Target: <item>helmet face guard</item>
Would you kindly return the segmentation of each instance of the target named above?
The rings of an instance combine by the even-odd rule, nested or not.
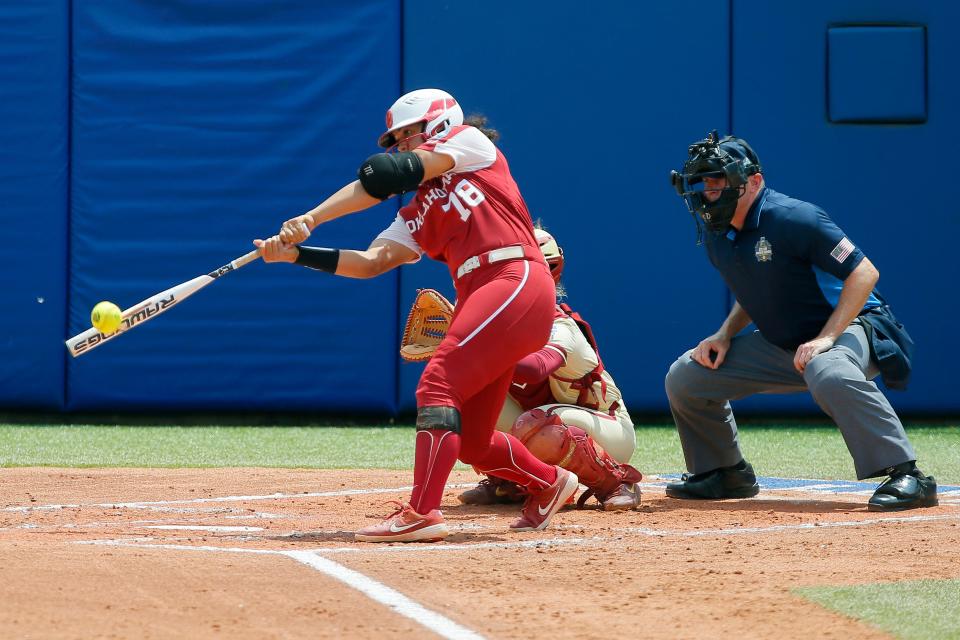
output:
[[[682,198],[695,219],[699,216],[711,233],[725,233],[736,211],[737,203],[744,193],[750,176],[762,172],[757,156],[745,141],[730,136],[720,139],[715,129],[704,139],[689,146],[687,159],[681,172],[671,171],[671,183]],[[725,186],[713,192],[719,192],[712,200],[706,196],[705,178],[725,178]]]

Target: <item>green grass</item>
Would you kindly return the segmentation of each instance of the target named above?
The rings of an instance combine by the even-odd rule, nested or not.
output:
[[[919,580],[921,581],[837,587],[819,587],[796,589],[796,593],[825,607],[851,617],[856,618],[905,640],[935,640],[960,639],[960,619],[957,615],[957,604],[960,600],[960,580]]]
[[[746,458],[750,460],[759,474],[767,476],[842,479],[855,479],[853,463],[838,429],[831,427],[744,427],[741,431],[741,447]],[[912,427],[907,425],[907,434],[917,453],[918,465],[924,472],[933,475],[943,484],[960,484],[960,427]]]
[[[93,466],[184,467],[253,466],[275,467],[407,469],[412,466],[414,432],[411,426],[343,427],[317,426],[173,426],[42,425],[0,424],[0,466],[46,466],[85,467]],[[854,480],[853,464],[837,429],[831,426],[745,426],[741,427],[741,447],[760,475]],[[960,427],[908,426],[908,433],[917,451],[921,468],[937,477],[941,484],[960,483]],[[632,462],[645,473],[679,473],[685,469],[676,429],[667,425],[642,425],[637,428],[638,446]]]
[[[0,430],[0,466],[129,467],[206,467],[241,466],[331,468],[379,468],[400,469],[412,467],[412,428],[374,427],[252,427],[117,426],[61,425],[39,426],[1,425]]]

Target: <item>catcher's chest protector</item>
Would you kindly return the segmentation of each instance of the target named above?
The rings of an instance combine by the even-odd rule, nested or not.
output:
[[[594,369],[578,379],[570,379],[556,376],[557,379],[570,384],[572,389],[579,390],[576,405],[597,410],[600,406],[600,402],[589,402],[590,392],[595,383],[599,383],[600,387],[597,396],[602,402],[606,402],[607,384],[602,375],[605,370],[592,329],[579,313],[572,310],[568,304],[560,303],[559,307],[570,319],[574,321],[594,352],[598,363]],[[614,402],[609,409],[612,416],[616,410],[618,403]]]

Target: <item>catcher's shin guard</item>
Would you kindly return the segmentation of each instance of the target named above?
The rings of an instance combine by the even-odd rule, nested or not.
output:
[[[416,431],[425,431],[435,429],[449,431],[459,434],[461,433],[461,417],[459,412],[455,407],[443,406],[418,407],[416,426]]]
[[[541,409],[533,409],[521,415],[513,425],[512,432],[538,459],[550,464],[555,464],[575,473],[581,483],[589,489],[577,503],[582,505],[589,495],[596,495],[601,502],[615,493],[621,485],[639,482],[643,475],[632,466],[616,462],[582,429],[564,424],[558,415],[548,413]]]

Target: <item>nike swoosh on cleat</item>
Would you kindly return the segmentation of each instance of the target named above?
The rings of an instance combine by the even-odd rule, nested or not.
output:
[[[546,509],[542,508],[538,505],[538,511],[541,516],[547,515],[551,509],[553,505],[558,499],[562,491],[558,490],[553,499],[548,504]]]
[[[419,520],[411,524],[398,527],[395,522],[391,523],[389,530],[393,533],[397,533],[405,531],[416,526],[426,521],[423,520]]]

